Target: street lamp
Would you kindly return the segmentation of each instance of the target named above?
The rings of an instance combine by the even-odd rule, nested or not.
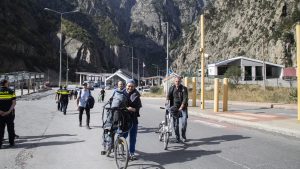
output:
[[[139,59],[140,58],[136,58],[132,57],[132,58],[137,60],[138,62],[138,85],[139,87],[140,77],[139,64],[140,64]]]
[[[79,12],[79,10],[78,9],[73,11],[64,12],[60,12],[52,9],[46,8],[43,9],[47,11],[53,12],[60,15],[60,61],[59,76],[59,86],[61,86],[61,81],[62,65],[62,18],[64,14],[75,13],[75,12]],[[66,80],[68,80],[68,59],[67,62],[67,75]],[[66,84],[67,86],[67,81]]]
[[[167,28],[167,51],[166,66],[166,78],[168,76],[169,72],[169,23],[167,22],[162,22],[162,24],[166,24]]]
[[[132,61],[132,71],[131,69],[132,73],[132,80],[133,78],[133,48],[134,47],[130,46],[123,45],[123,47],[131,48],[132,56],[131,55]]]

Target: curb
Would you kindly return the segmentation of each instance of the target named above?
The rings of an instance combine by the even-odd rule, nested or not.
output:
[[[188,112],[192,115],[193,115],[204,118],[209,119],[215,120],[241,126],[247,127],[251,128],[265,131],[279,134],[300,138],[300,131],[295,130],[287,129],[282,128],[259,123],[253,122],[243,121],[241,120],[231,119],[223,117],[219,117],[214,115],[210,115],[203,113],[198,113],[191,111]]]

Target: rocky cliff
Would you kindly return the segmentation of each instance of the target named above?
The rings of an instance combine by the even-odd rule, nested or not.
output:
[[[208,62],[214,62],[228,58],[242,55],[253,58],[264,59],[271,62],[292,66],[296,65],[294,53],[295,45],[293,24],[300,18],[299,5],[299,0],[261,0],[257,1],[251,0],[114,0],[30,0],[26,1],[8,0],[2,0],[0,6],[0,43],[1,71],[14,71],[18,70],[47,71],[44,69],[58,70],[60,16],[55,13],[43,10],[45,7],[60,11],[71,11],[77,9],[81,12],[64,15],[62,20],[63,46],[63,69],[66,65],[66,61],[68,56],[71,72],[79,71],[110,72],[119,68],[131,69],[131,49],[127,46],[134,47],[133,56],[140,59],[140,67],[144,61],[146,65],[146,74],[151,75],[155,74],[156,70],[152,64],[158,64],[164,71],[166,52],[166,26],[165,22],[169,22],[170,54],[171,67],[178,73],[185,74],[194,73],[199,66],[199,14],[204,13],[206,19],[205,30],[206,53],[210,55]],[[136,73],[136,60],[134,70]]]
[[[204,9],[205,23],[205,33],[206,53],[209,54],[208,62],[210,63],[238,56],[244,56],[252,58],[263,59],[270,62],[281,64],[287,66],[295,66],[296,62],[295,57],[295,32],[294,25],[300,18],[299,0],[262,0],[258,1],[250,0],[208,0]],[[181,72],[188,74],[196,71],[197,67],[199,68],[199,17],[189,27],[190,32],[182,36],[183,46],[173,50],[173,57],[176,58],[173,64],[174,68]]]

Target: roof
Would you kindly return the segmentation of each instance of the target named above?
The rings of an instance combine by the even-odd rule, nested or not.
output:
[[[85,72],[75,72],[75,74],[83,75],[92,76],[110,76],[113,74],[111,73],[99,73]]]
[[[122,69],[117,70],[114,74],[113,74],[106,79],[106,81],[107,81],[113,77],[116,76],[118,76],[122,79],[126,81],[130,79],[132,79],[132,76],[130,72],[126,70]],[[135,79],[137,79],[138,76],[135,74],[133,74],[133,78]]]
[[[275,64],[270,62],[266,62],[256,59],[254,59],[242,56],[238,56],[240,57],[236,57],[221,61],[216,63],[210,64],[209,63],[208,67],[219,66],[226,65],[231,62],[241,59],[243,60],[247,60],[260,63],[264,64],[263,63],[274,66],[279,67],[285,68],[284,67],[283,65]]]
[[[171,79],[175,77],[181,77],[181,76],[173,72],[174,73],[172,73],[167,77],[162,80],[165,81],[166,81]]]
[[[142,77],[142,80],[147,80],[151,79],[149,80],[154,79],[159,79],[157,78],[162,79],[165,77],[161,76],[153,76],[151,77]]]

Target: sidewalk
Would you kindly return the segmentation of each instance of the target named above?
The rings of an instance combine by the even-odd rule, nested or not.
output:
[[[189,107],[189,114],[209,119],[225,122],[236,125],[252,128],[276,133],[295,137],[300,138],[300,121],[297,121],[297,119],[289,116],[270,114],[247,112],[220,112],[214,113],[212,109],[202,110],[198,107]]]

